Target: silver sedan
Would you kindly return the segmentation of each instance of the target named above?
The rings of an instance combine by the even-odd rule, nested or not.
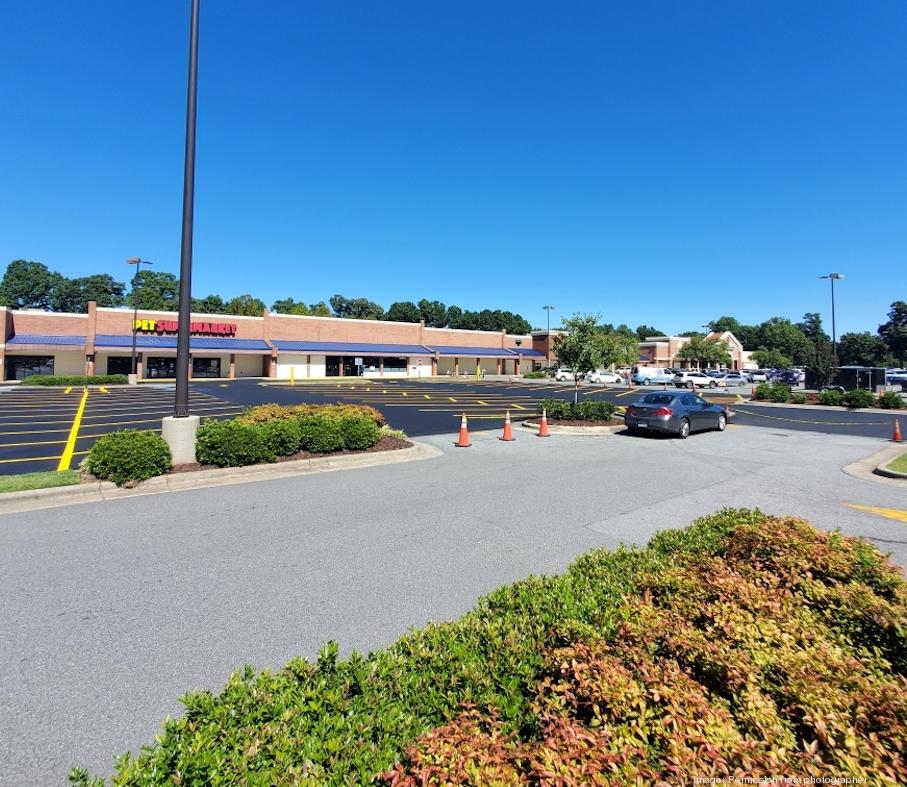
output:
[[[628,406],[625,415],[625,423],[631,433],[652,432],[662,432],[675,434],[684,440],[692,431],[711,430],[724,431],[728,422],[728,412],[725,406],[711,403],[696,394],[690,393],[673,393],[668,391],[661,393],[650,393]]]

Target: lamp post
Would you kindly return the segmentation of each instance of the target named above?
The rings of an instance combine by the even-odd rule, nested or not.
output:
[[[834,284],[835,280],[845,279],[844,275],[838,272],[833,272],[826,275],[819,276],[819,279],[827,279],[830,281],[831,289],[832,338],[833,348],[833,363],[836,368],[838,365],[838,359],[836,341],[835,307]]]
[[[544,305],[543,308],[546,312],[546,346],[547,350],[546,359],[549,364],[551,360],[550,355],[551,344],[550,329],[550,312],[556,308],[554,305]]]
[[[196,432],[200,421],[199,416],[189,416],[188,384],[190,348],[189,339],[191,312],[191,288],[196,132],[198,49],[200,0],[191,0],[186,127],[184,157],[184,177],[181,250],[174,415],[163,420],[162,435],[169,445],[174,465],[192,463],[196,460],[195,446]]]
[[[135,257],[127,259],[127,264],[136,266],[136,270],[133,279],[132,295],[134,304],[134,313],[132,331],[132,353],[130,383],[137,384],[137,358],[136,345],[137,323],[138,298],[137,287],[139,273],[141,264],[152,265],[152,262]]]

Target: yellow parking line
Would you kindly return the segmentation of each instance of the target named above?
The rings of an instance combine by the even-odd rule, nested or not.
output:
[[[54,456],[34,457],[30,457],[11,459],[6,459],[0,460],[0,464],[42,461],[50,461],[59,459],[55,454]],[[72,456],[78,456],[87,454],[89,450],[83,450],[79,451],[73,451]]]
[[[423,394],[424,398],[426,399],[430,399],[431,397],[427,394]]]
[[[528,408],[526,408],[520,405],[515,403],[511,403],[511,407],[518,410],[524,410]]]
[[[637,393],[636,389],[631,389],[615,395],[617,396],[615,397],[621,397]]]
[[[72,390],[74,388],[71,386],[67,386],[69,387],[66,387],[63,393],[65,394],[69,394]]]
[[[488,404],[486,401],[480,400],[476,400],[478,404],[485,405],[483,406],[488,406]]]
[[[452,397],[448,397],[449,401],[456,403],[458,401],[456,398]]]
[[[100,386],[99,389],[101,393],[107,394],[109,393],[108,389],[102,386]]]
[[[83,391],[82,397],[74,418],[68,439],[59,463],[57,470],[62,471],[69,470],[82,417],[89,394],[87,386]]]
[[[408,397],[408,393],[404,391],[402,392],[401,392],[403,397]]]
[[[869,513],[907,523],[907,510],[894,509],[862,505],[858,504],[846,503],[847,506],[853,509],[864,511]]]

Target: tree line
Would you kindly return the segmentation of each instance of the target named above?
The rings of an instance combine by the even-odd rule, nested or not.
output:
[[[102,307],[137,307],[144,310],[176,311],[178,307],[179,281],[175,274],[147,269],[138,271],[127,294],[127,284],[108,274],[98,274],[70,279],[36,261],[16,260],[8,265],[0,284],[0,304],[13,309],[35,308],[53,312],[86,313],[89,300]],[[400,301],[392,303],[388,309],[366,298],[349,298],[337,293],[326,302],[307,303],[290,298],[277,299],[270,307],[272,312],[295,315],[330,316],[341,318],[409,322],[417,323],[423,319],[428,327],[492,331],[526,334],[532,330],[531,324],[519,314],[500,310],[471,311],[436,300]],[[250,294],[243,294],[227,299],[213,293],[203,297],[192,297],[192,310],[197,313],[260,317],[267,307],[264,301]]]

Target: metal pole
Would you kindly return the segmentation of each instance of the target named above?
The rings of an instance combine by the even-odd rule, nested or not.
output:
[[[133,290],[132,295],[134,303],[134,311],[132,333],[132,355],[131,374],[137,375],[137,355],[136,346],[138,298],[137,293],[138,278],[141,264],[151,265],[152,263],[137,257],[127,259],[127,264],[136,265],[136,271],[133,280]]]
[[[186,128],[181,252],[175,398],[174,416],[178,418],[187,417],[189,413],[188,390],[189,358],[189,338],[191,311],[191,287],[194,197],[198,46],[198,36],[200,0],[191,0],[190,40]]]
[[[834,287],[835,276],[830,276],[831,288],[832,318],[833,344],[833,362],[836,369],[838,365],[838,358],[836,342],[835,306]]]

